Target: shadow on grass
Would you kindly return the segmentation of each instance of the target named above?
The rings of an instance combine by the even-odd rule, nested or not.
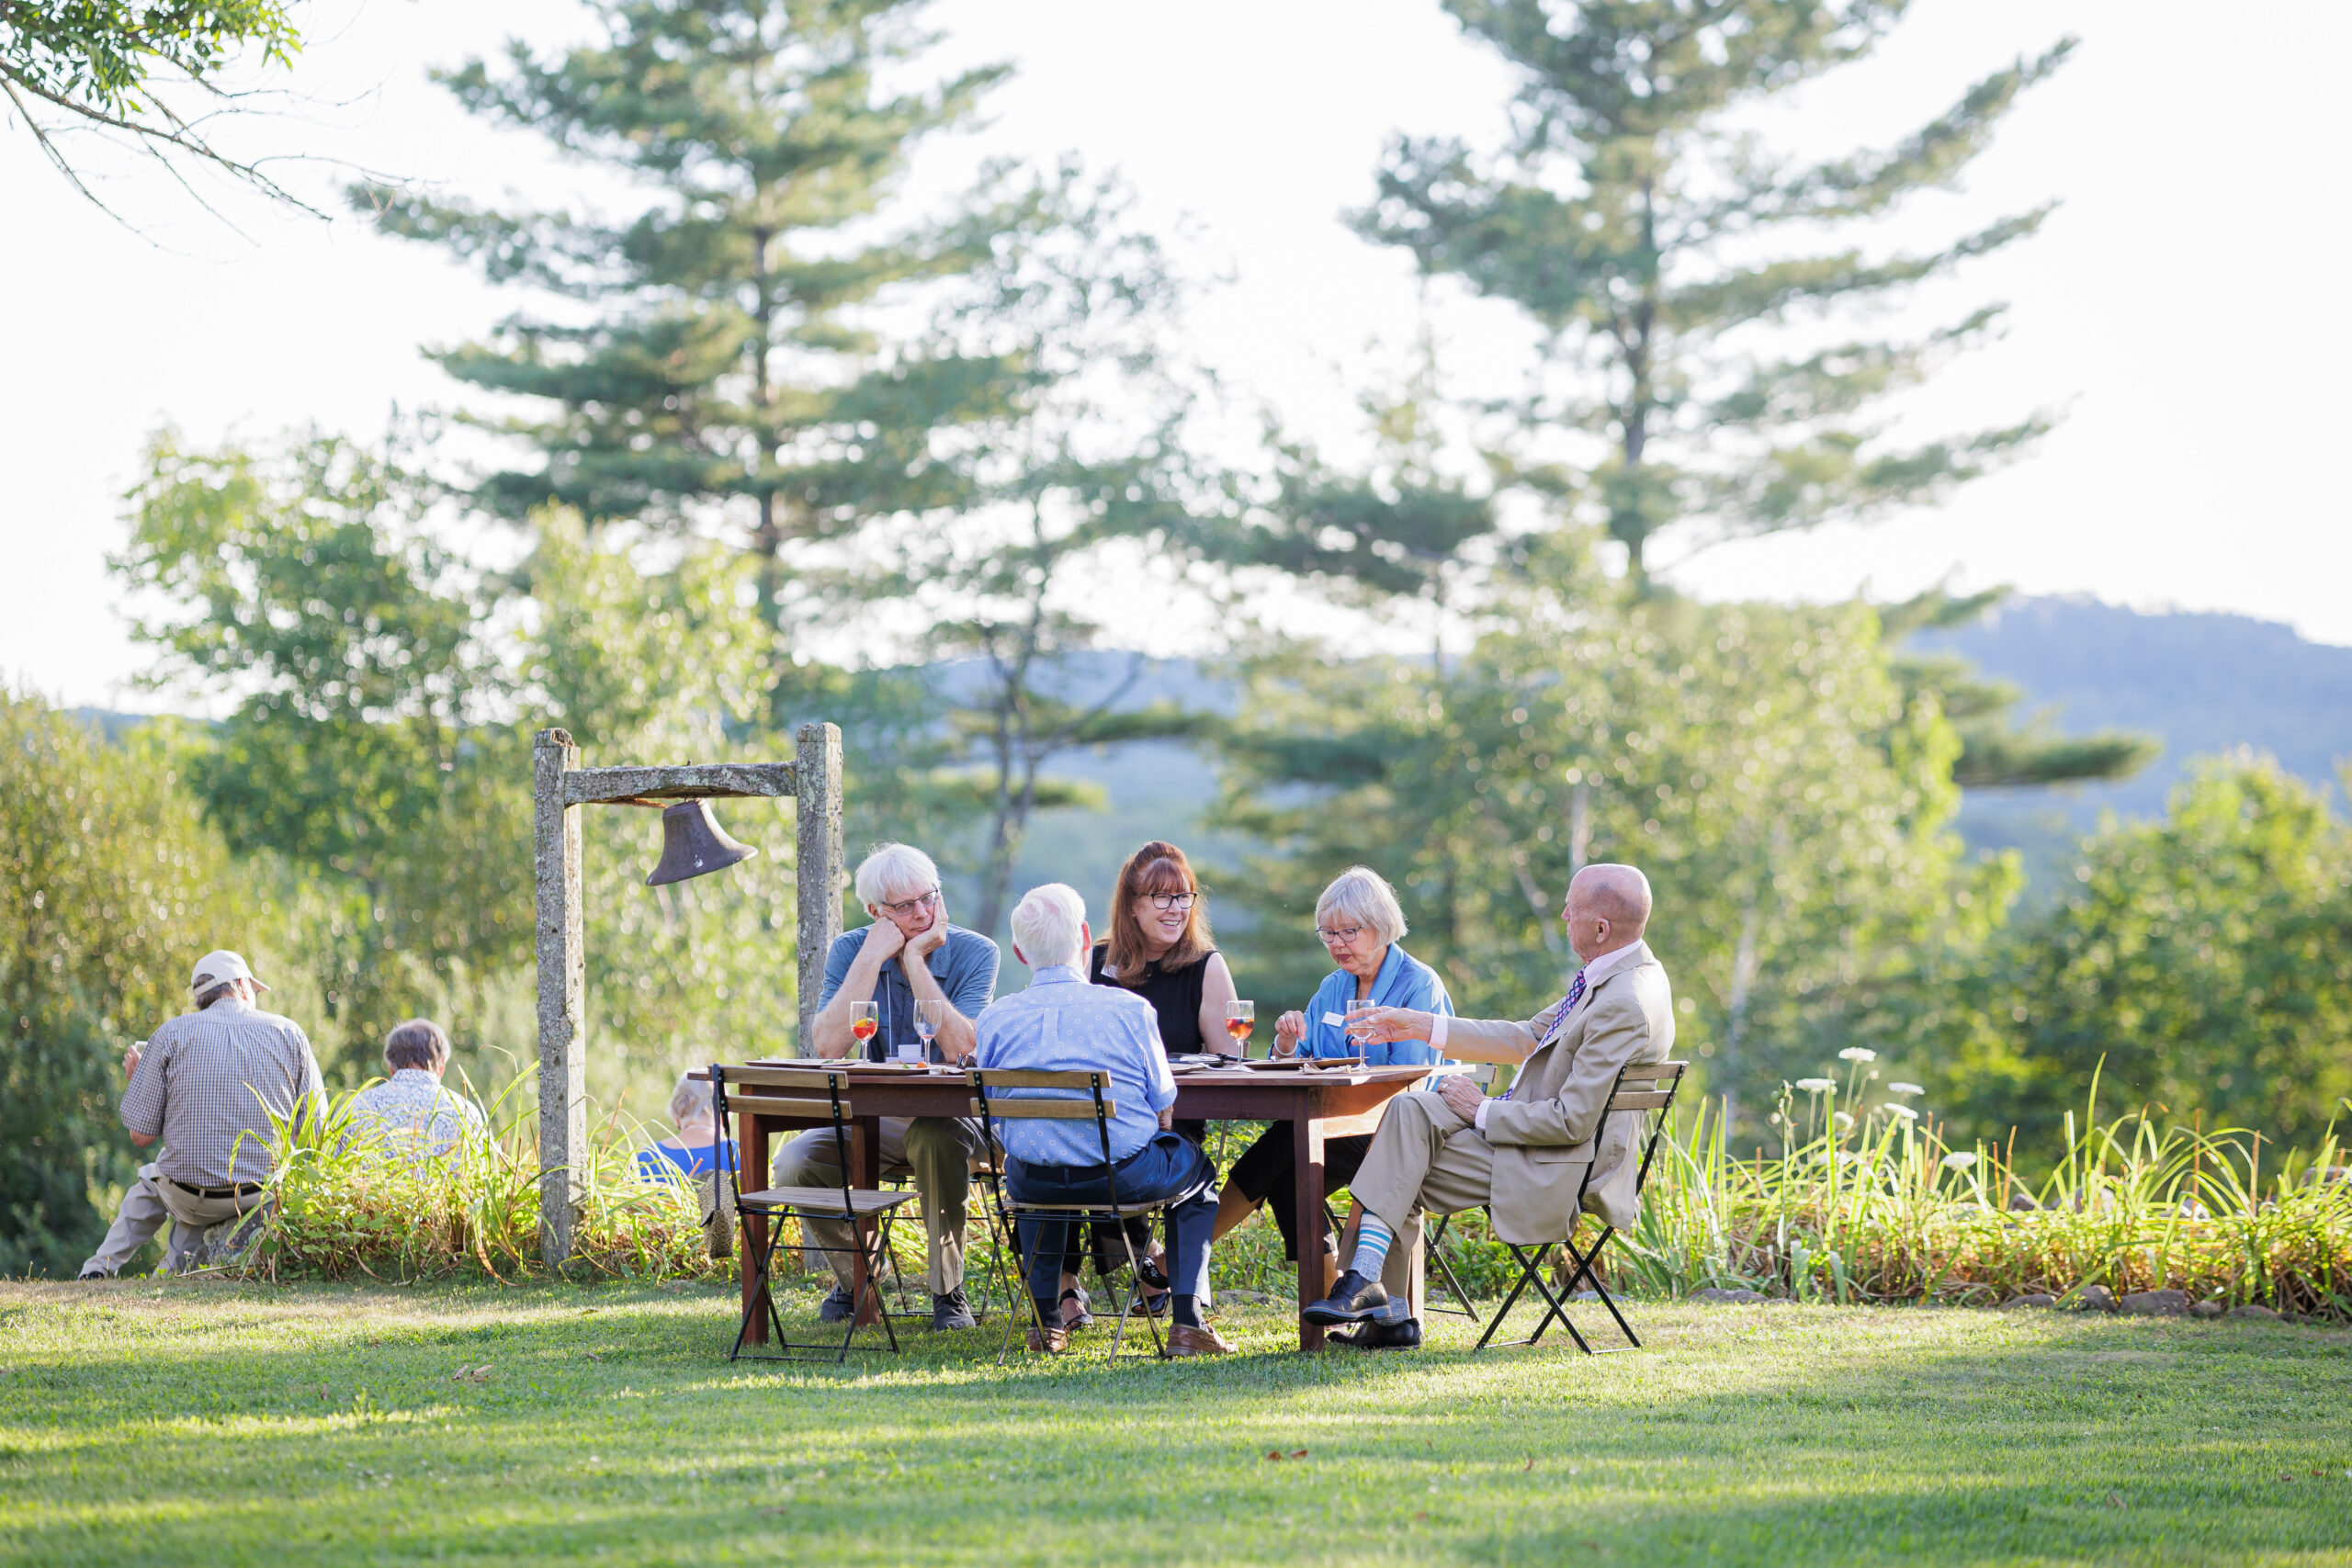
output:
[[[2234,1558],[2352,1547],[2352,1479],[2339,1413],[2352,1393],[2352,1362],[2335,1338],[2289,1329],[1816,1309],[1657,1309],[1634,1319],[1655,1351],[1592,1359],[1556,1350],[1378,1356],[1263,1353],[1209,1362],[1106,1365],[1095,1356],[994,1369],[997,1329],[905,1337],[908,1354],[833,1369],[727,1365],[732,1303],[716,1292],[167,1292],[160,1302],[60,1302],[61,1354],[37,1354],[17,1320],[0,1461],[0,1553],[45,1562],[556,1561],[602,1551],[639,1563],[724,1559],[1016,1561],[1442,1560],[1483,1562]],[[1230,1320],[1252,1350],[1284,1345],[1291,1319],[1270,1312]],[[795,1329],[813,1327],[812,1298],[797,1298]]]

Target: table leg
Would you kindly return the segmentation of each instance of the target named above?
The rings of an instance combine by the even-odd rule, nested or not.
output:
[[[1302,1352],[1324,1348],[1324,1329],[1303,1317],[1304,1308],[1322,1296],[1324,1246],[1327,1229],[1324,1207],[1324,1132],[1317,1107],[1309,1103],[1301,1105],[1293,1122],[1295,1183],[1295,1197],[1298,1241],[1297,1277],[1298,1301],[1302,1314],[1299,1325],[1299,1343]]]
[[[738,1226],[740,1268],[743,1308],[750,1324],[746,1344],[760,1345],[768,1343],[767,1305],[763,1292],[754,1293],[755,1260],[763,1254],[767,1242],[767,1218],[760,1215],[740,1214]],[[758,1190],[768,1186],[768,1130],[762,1116],[748,1111],[740,1113],[737,1144],[739,1181]]]
[[[851,1130],[851,1157],[854,1173],[853,1186],[864,1191],[880,1188],[880,1129],[878,1117],[857,1117]],[[879,1297],[879,1281],[870,1297],[865,1287],[876,1222],[862,1219],[855,1224],[858,1250],[852,1288],[859,1325],[876,1325],[882,1321],[874,1303]]]

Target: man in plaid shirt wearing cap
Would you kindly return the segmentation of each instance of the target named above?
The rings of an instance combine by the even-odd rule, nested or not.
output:
[[[155,1162],[142,1167],[105,1242],[81,1270],[85,1279],[112,1277],[168,1220],[174,1223],[164,1266],[176,1273],[199,1259],[206,1230],[243,1215],[260,1201],[270,1168],[271,1114],[297,1117],[324,1111],[322,1077],[311,1047],[300,1025],[253,1005],[262,986],[240,954],[223,950],[209,953],[195,965],[190,984],[195,1010],[165,1022],[142,1047],[135,1044],[125,1057],[130,1082],[119,1112],[134,1145],[143,1149],[164,1140]]]

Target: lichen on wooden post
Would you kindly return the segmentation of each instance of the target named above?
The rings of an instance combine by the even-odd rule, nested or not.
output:
[[[539,1055],[539,1140],[542,1258],[552,1268],[563,1265],[574,1252],[578,1197],[572,1167],[585,1153],[585,990],[582,827],[579,807],[565,803],[565,773],[578,767],[580,752],[566,731],[559,728],[538,731],[534,741],[535,875],[537,889],[537,1020]]]
[[[798,969],[798,1026],[796,1053],[808,1055],[828,952],[841,931],[841,894],[845,879],[842,826],[842,760],[840,728],[830,722],[799,727],[795,782],[797,814],[797,926]]]

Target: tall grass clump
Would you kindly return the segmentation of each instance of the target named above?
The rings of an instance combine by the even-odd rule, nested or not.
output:
[[[2256,1304],[2295,1314],[2352,1319],[2352,1182],[2345,1179],[2343,1149],[2332,1124],[2315,1149],[2283,1153],[2251,1131],[2162,1124],[2143,1110],[2099,1122],[2096,1080],[2081,1120],[2068,1113],[2064,1150],[2038,1185],[2019,1175],[2011,1151],[1983,1145],[1953,1150],[1906,1100],[1917,1088],[1890,1084],[1891,1098],[1865,1107],[1864,1051],[1845,1086],[1813,1078],[1784,1086],[1776,1119],[1783,1151],[1741,1158],[1728,1145],[1719,1111],[1708,1106],[1660,1141],[1638,1224],[1611,1263],[1618,1280],[1644,1294],[1679,1295],[1705,1287],[1745,1288],[1803,1300],[1994,1304],[2028,1292],[2070,1299],[2095,1283],[2120,1294],[2167,1288],[2223,1306]]]
[[[273,1120],[273,1167],[263,1227],[236,1267],[262,1278],[364,1276],[393,1281],[469,1276],[515,1282],[548,1273],[539,1257],[540,1172],[531,1074],[507,1084],[487,1107],[485,1126],[467,1128],[445,1153],[434,1153],[354,1125],[353,1092],[333,1097],[323,1116]],[[577,1187],[582,1205],[571,1273],[638,1280],[696,1277],[732,1270],[731,1258],[714,1258],[702,1188],[689,1179],[648,1180],[634,1165],[635,1151],[650,1140],[639,1128],[608,1115],[592,1126]]]

